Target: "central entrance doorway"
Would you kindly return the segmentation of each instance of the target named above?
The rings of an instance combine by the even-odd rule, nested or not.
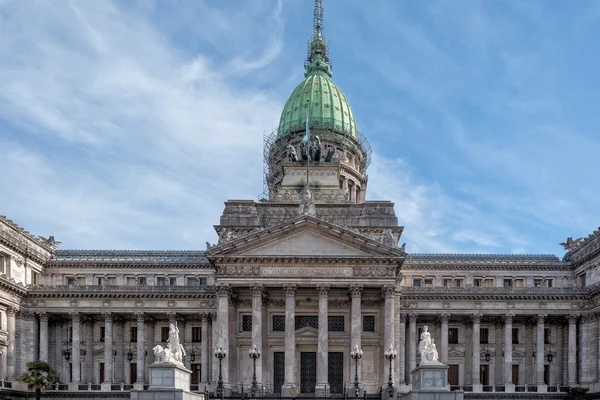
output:
[[[304,394],[312,394],[315,392],[316,380],[316,352],[301,352],[300,363],[300,392]]]

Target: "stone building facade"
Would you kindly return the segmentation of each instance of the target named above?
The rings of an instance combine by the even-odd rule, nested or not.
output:
[[[30,360],[48,361],[60,374],[60,383],[50,389],[70,391],[112,391],[143,390],[148,385],[148,365],[154,361],[153,346],[166,342],[169,323],[177,320],[186,352],[185,363],[192,372],[192,390],[215,390],[220,366],[212,351],[219,344],[228,352],[222,363],[222,381],[228,394],[250,390],[254,368],[247,352],[254,343],[262,353],[256,364],[256,378],[262,393],[333,395],[353,386],[356,368],[361,389],[371,394],[387,387],[390,376],[397,393],[411,390],[411,371],[420,361],[416,350],[421,329],[427,325],[437,345],[441,362],[449,366],[449,384],[468,393],[550,393],[581,385],[600,392],[600,232],[564,243],[567,253],[562,260],[552,255],[408,254],[399,243],[403,229],[390,201],[366,201],[370,149],[366,140],[358,131],[349,103],[331,78],[331,67],[322,29],[322,6],[317,0],[305,80],[298,86],[282,112],[282,123],[266,145],[266,192],[262,201],[228,200],[216,230],[220,240],[203,251],[151,251],[61,250],[52,238],[38,239],[5,217],[0,218],[0,377],[2,390],[25,389],[16,381]],[[349,355],[357,344],[364,354],[356,366]],[[392,346],[398,355],[390,364],[383,354]]]

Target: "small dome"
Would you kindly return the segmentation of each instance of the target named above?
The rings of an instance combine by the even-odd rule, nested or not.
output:
[[[278,137],[282,137],[288,134],[305,130],[307,117],[309,121],[309,127],[329,129],[337,133],[351,137],[358,141],[358,133],[354,116],[351,107],[342,91],[330,78],[328,67],[321,69],[319,64],[314,66],[318,68],[311,68],[308,72],[305,80],[297,86],[286,103],[281,115],[278,131]]]

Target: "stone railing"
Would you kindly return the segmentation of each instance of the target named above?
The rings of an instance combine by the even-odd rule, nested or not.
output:
[[[473,287],[469,288],[465,287],[434,287],[402,286],[400,292],[413,293],[449,294],[505,294],[509,295],[514,294],[585,294],[589,291],[588,288],[570,287],[524,287],[520,288],[510,287]]]
[[[125,293],[196,293],[200,292],[211,293],[215,291],[214,286],[177,286],[173,285],[165,286],[151,286],[129,285],[39,285],[30,287],[30,293],[61,292],[75,292],[79,293],[98,292],[107,292],[112,293],[116,292]]]

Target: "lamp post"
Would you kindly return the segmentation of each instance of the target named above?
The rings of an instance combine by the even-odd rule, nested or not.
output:
[[[390,346],[388,350],[384,352],[385,359],[386,358],[389,362],[389,369],[388,386],[389,398],[392,398],[393,394],[393,389],[392,368],[392,362],[397,356],[397,351],[393,349],[393,345],[391,343]]]
[[[256,344],[257,343],[253,343],[253,344],[249,351],[249,356],[253,361],[253,373],[252,386],[251,393],[252,397],[255,397],[255,393],[257,389],[256,368],[256,360],[260,358],[261,355],[259,350],[257,349]]]
[[[223,390],[222,369],[222,361],[226,356],[226,351],[223,347],[221,343],[220,343],[216,346],[215,351],[215,356],[219,361],[219,366],[218,387],[218,394],[221,399],[223,398]]]
[[[361,359],[363,355],[363,351],[359,348],[358,343],[355,346],[354,350],[350,353],[351,357],[355,362],[355,366],[354,391],[355,397],[358,398],[359,394],[359,388],[358,367],[358,360],[360,360]]]

